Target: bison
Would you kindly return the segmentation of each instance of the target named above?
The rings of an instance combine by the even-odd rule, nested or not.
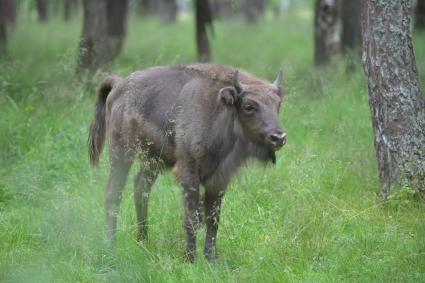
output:
[[[286,134],[280,125],[278,115],[283,95],[281,71],[272,84],[229,66],[210,64],[189,64],[173,66],[155,67],[133,73],[125,79],[114,76],[107,77],[99,87],[94,120],[91,124],[88,141],[90,162],[96,166],[103,147],[106,131],[109,141],[110,174],[105,193],[105,201],[109,239],[114,240],[116,236],[117,218],[122,193],[131,164],[136,158],[140,163],[140,169],[134,181],[134,199],[137,217],[137,240],[147,239],[147,218],[149,193],[158,174],[166,168],[172,168],[181,185],[185,208],[184,224],[187,245],[185,255],[189,261],[194,261],[196,252],[196,231],[200,223],[200,184],[206,189],[203,201],[206,226],[206,236],[204,252],[207,259],[214,259],[216,255],[216,238],[219,220],[221,201],[231,177],[248,158],[253,157],[265,162],[270,161],[275,162],[275,152],[286,143]]]

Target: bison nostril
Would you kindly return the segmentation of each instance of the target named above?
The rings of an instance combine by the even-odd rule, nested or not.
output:
[[[276,135],[274,134],[270,136],[269,139],[272,143],[277,143],[279,141],[279,137]]]
[[[268,138],[271,143],[276,146],[280,145],[280,146],[285,144],[286,142],[286,133],[276,133],[269,135],[269,137]]]

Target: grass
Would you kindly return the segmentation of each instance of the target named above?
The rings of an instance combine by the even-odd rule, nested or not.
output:
[[[366,88],[362,69],[347,74],[343,62],[319,73],[312,70],[312,19],[296,11],[278,20],[269,20],[250,28],[237,21],[216,24],[212,46],[214,61],[234,65],[272,81],[278,68],[284,69],[287,94],[281,116],[282,123],[288,133],[288,144],[279,152],[276,166],[263,168],[254,163],[240,171],[229,188],[223,204],[222,220],[218,237],[219,261],[211,264],[204,260],[199,246],[199,259],[194,265],[183,262],[184,236],[181,221],[183,212],[179,188],[170,173],[163,174],[155,184],[150,204],[150,241],[140,244],[135,241],[135,215],[132,198],[131,179],[129,179],[120,211],[118,241],[113,249],[105,243],[103,193],[108,171],[107,153],[102,154],[100,170],[91,169],[88,165],[86,143],[88,126],[93,116],[95,93],[73,78],[78,39],[81,28],[79,20],[66,24],[54,19],[44,26],[22,17],[9,43],[9,55],[0,61],[0,281],[7,282],[258,282],[329,282],[336,281],[425,282],[425,207],[410,195],[399,195],[384,203],[377,201],[375,194],[379,186]],[[171,64],[195,60],[193,23],[184,20],[173,26],[131,18],[126,43],[113,72],[123,76],[151,65]],[[414,39],[422,86],[425,82],[425,34],[417,33]],[[202,247],[205,229],[201,229],[198,244]],[[97,84],[104,74],[96,76]]]

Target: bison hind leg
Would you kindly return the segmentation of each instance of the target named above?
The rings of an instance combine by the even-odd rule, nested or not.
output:
[[[108,238],[111,240],[115,240],[116,236],[117,226],[117,218],[123,190],[125,186],[126,181],[130,167],[131,167],[132,161],[127,158],[122,154],[115,158],[111,158],[111,165],[108,183],[105,190],[105,205],[107,217],[108,231]]]
[[[141,168],[135,178],[134,183],[134,202],[136,211],[137,223],[137,240],[139,241],[147,239],[148,235],[148,204],[150,192],[153,185],[158,175],[158,171],[154,169],[150,168],[145,168],[145,166],[141,166]]]

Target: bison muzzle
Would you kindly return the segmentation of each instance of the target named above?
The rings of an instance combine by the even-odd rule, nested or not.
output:
[[[199,188],[202,184],[206,190],[203,200],[206,229],[206,236],[204,252],[207,259],[214,259],[216,255],[216,239],[222,198],[231,177],[248,158],[253,157],[265,162],[270,161],[275,162],[275,152],[286,143],[286,134],[280,125],[278,114],[283,94],[281,71],[272,84],[244,72],[240,72],[229,66],[209,64],[193,64],[167,67],[155,67],[136,72],[124,79],[113,76],[107,77],[99,87],[95,116],[90,128],[88,143],[91,163],[97,165],[103,146],[106,132],[109,140],[110,173],[105,193],[105,201],[109,239],[116,238],[117,216],[123,190],[131,164],[136,158],[140,163],[140,169],[134,181],[134,199],[137,217],[137,234],[138,240],[147,238],[147,218],[149,194],[157,176],[164,169],[174,167],[175,174],[182,187],[185,209],[184,224],[187,246],[185,256],[190,261],[194,261],[196,252],[196,233],[200,220],[200,197]]]

